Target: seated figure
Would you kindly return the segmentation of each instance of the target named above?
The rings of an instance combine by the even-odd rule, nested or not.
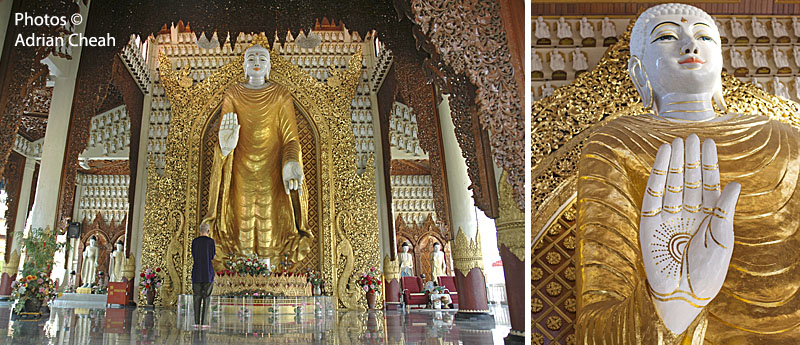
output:
[[[800,130],[760,114],[729,113],[722,95],[722,57],[720,39],[714,20],[699,8],[681,4],[662,4],[642,12],[632,29],[628,72],[649,114],[617,117],[596,131],[584,143],[578,170],[578,280],[577,338],[581,344],[795,344],[800,337],[800,259],[797,248],[800,244],[800,185]]]

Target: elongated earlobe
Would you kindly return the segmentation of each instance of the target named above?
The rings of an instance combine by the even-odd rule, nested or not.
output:
[[[719,108],[722,113],[727,113],[728,111],[727,105],[724,99],[721,80],[720,80],[713,94],[712,99],[715,105]]]
[[[649,110],[653,108],[653,92],[647,75],[641,60],[635,56],[630,56],[628,67],[629,74],[642,100],[645,109]]]

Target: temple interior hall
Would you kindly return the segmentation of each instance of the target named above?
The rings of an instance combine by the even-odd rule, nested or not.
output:
[[[528,311],[525,254],[525,72],[526,1],[516,0],[457,2],[442,0],[243,0],[192,1],[0,0],[0,344],[525,344]]]
[[[797,262],[797,248],[789,244],[797,240],[797,176],[800,160],[792,151],[800,140],[800,2],[771,0],[653,2],[649,1],[532,1],[530,5],[530,102],[531,140],[530,305],[531,344],[792,344],[800,342],[797,314],[796,280],[788,278]],[[700,234],[716,238],[705,243],[705,248],[718,248],[718,256],[698,251]],[[728,220],[724,227],[710,218]],[[696,193],[702,180],[704,195]],[[699,273],[698,265],[710,269]]]

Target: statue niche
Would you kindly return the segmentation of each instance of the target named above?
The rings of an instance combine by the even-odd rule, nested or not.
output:
[[[318,169],[318,159],[317,155],[318,137],[316,128],[306,111],[295,102],[295,110],[297,119],[298,131],[302,152],[305,193],[308,193],[308,215],[306,231],[310,232],[313,236],[311,250],[306,257],[293,265],[292,270],[299,272],[309,269],[317,270],[319,266],[319,218],[318,206],[319,202]],[[204,210],[208,208],[210,177],[212,173],[215,149],[219,144],[218,132],[222,117],[220,103],[204,129],[202,140],[200,179],[201,184],[198,210],[200,210],[198,222],[202,219]],[[216,253],[220,260],[224,260],[229,253]],[[277,265],[277,261],[272,263]]]

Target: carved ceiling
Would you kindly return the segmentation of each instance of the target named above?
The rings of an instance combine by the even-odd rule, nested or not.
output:
[[[391,162],[391,175],[430,175],[431,173],[430,162],[427,160],[409,160],[393,159]]]
[[[90,169],[85,169],[81,167],[77,168],[79,173],[95,175],[130,175],[129,160],[90,160],[88,163]]]

